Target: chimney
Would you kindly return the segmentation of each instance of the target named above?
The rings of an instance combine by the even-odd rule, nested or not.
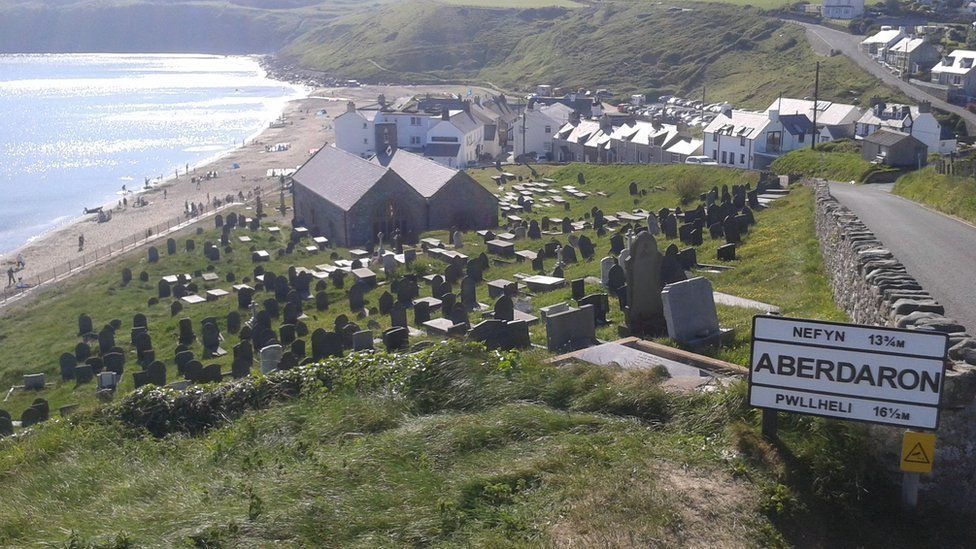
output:
[[[377,98],[377,102],[382,110],[386,107],[386,102],[385,95],[383,94],[379,94]]]
[[[356,105],[354,101],[348,101],[346,107],[346,111],[349,112],[355,112],[356,110]]]
[[[886,107],[886,104],[883,102],[879,102],[874,105],[874,115],[880,118],[882,114]]]
[[[776,109],[770,109],[767,113],[768,118],[773,122],[778,122],[779,120],[779,111]]]
[[[918,105],[918,111],[920,114],[923,113],[930,113],[931,111],[931,103],[927,101],[921,101]]]
[[[568,121],[574,126],[580,125],[581,120],[580,113],[574,109],[569,115]]]
[[[612,120],[608,115],[604,115],[600,120],[600,128],[603,132],[608,134],[612,132]]]
[[[683,120],[679,119],[676,124],[676,131],[678,135],[686,138],[690,138],[691,134],[690,133],[690,126]]]
[[[450,120],[450,111],[446,106],[442,108],[441,113],[441,118],[444,122]]]
[[[471,103],[469,100],[464,100],[461,102],[462,110],[467,113],[470,113]]]

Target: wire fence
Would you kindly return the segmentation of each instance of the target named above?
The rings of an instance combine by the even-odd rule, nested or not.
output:
[[[172,218],[141,231],[90,251],[86,251],[83,255],[44,271],[24,276],[15,273],[16,283],[0,290],[0,306],[3,306],[22,297],[29,292],[43,285],[63,280],[92,266],[193,225],[229,208],[242,206],[248,202],[246,200],[227,203],[215,208],[211,208],[191,217],[189,214]]]

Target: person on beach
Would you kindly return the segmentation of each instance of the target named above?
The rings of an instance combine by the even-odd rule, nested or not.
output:
[[[16,262],[17,270],[21,270],[25,268],[26,264],[22,254],[18,254],[16,260]]]
[[[8,280],[7,287],[9,287],[15,284],[16,283],[16,279],[14,275],[14,268],[10,267],[7,272],[8,276]]]
[[[164,189],[164,201],[167,197],[167,191],[168,190]]]
[[[78,241],[78,250],[79,252],[83,251],[84,247],[85,239],[83,234],[79,234]]]

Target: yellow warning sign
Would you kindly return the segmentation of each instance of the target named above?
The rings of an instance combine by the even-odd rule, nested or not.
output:
[[[936,440],[935,434],[929,433],[908,432],[904,433],[901,456],[901,470],[905,472],[916,473],[931,473],[934,459],[935,440]]]

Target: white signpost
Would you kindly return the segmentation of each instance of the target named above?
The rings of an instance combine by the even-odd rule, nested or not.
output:
[[[835,323],[757,315],[754,319],[749,382],[749,398],[752,406],[764,409],[764,433],[775,432],[775,411],[779,411],[927,430],[937,430],[944,382],[948,336],[943,333]]]

